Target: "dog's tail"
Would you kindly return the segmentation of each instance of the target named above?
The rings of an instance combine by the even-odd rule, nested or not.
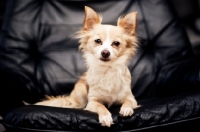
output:
[[[45,95],[46,99],[40,102],[38,102],[32,105],[36,105],[49,106],[56,107],[71,108],[82,108],[83,106],[77,102],[72,98],[69,96],[46,96]]]
[[[24,101],[21,101],[25,104],[23,105],[31,105],[31,104]]]
[[[84,74],[75,85],[75,86],[70,95],[66,96],[44,96],[46,97],[45,100],[41,101],[31,105],[36,105],[51,106],[55,107],[72,108],[85,108],[86,105],[88,100],[87,96],[88,90],[88,86],[84,78],[85,74]],[[23,101],[25,105],[30,105],[28,102]]]
[[[35,104],[31,104],[24,101],[23,100],[24,105],[35,105],[48,106],[57,107],[72,108],[80,108],[81,106],[68,96],[50,96],[46,95],[44,100],[36,103]]]

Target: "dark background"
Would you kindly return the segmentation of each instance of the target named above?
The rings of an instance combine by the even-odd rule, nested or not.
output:
[[[169,0],[175,8],[175,9],[177,12],[179,19],[180,17],[181,22],[183,25],[188,35],[189,39],[191,43],[194,48],[194,52],[197,54],[200,54],[200,0]],[[1,29],[4,18],[4,15],[6,7],[6,4],[7,0],[0,0],[0,27]]]
[[[182,24],[188,35],[190,41],[193,47],[194,51],[196,54],[200,54],[200,0],[169,0],[172,4],[177,12],[177,17],[179,17]],[[3,22],[5,18],[4,17],[6,6],[6,4],[7,0],[0,0],[0,29],[1,29]],[[0,123],[0,132],[4,131],[4,129]],[[1,120],[1,116],[0,118]]]
[[[4,13],[6,8],[6,1],[8,0],[0,0],[0,26],[1,28],[4,17]]]
[[[194,48],[195,53],[200,54],[200,0],[170,0],[174,7],[177,12],[179,19],[180,17],[181,22],[183,25],[188,35],[189,39],[191,43]]]

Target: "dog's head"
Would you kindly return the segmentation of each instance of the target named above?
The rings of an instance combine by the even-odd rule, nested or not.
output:
[[[80,38],[80,44],[79,49],[83,52],[87,62],[88,63],[92,61],[93,63],[110,64],[114,62],[118,61],[118,63],[126,63],[129,58],[133,55],[134,55],[137,47],[137,38],[135,34],[136,26],[136,22],[137,12],[133,12],[128,14],[123,17],[119,17],[118,19],[117,26],[108,25],[104,25],[102,23],[101,25],[102,17],[92,9],[86,6],[85,9],[85,15],[83,27],[78,33],[77,37]]]

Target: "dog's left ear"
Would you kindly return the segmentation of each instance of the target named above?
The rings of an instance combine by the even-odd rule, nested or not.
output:
[[[125,32],[126,33],[130,35],[134,35],[136,31],[136,24],[137,16],[137,12],[133,12],[126,15],[127,16],[121,17],[119,18],[118,21],[117,25],[123,28]]]
[[[101,16],[97,13],[91,8],[87,6],[85,6],[85,15],[83,28],[84,30],[88,30],[92,29],[95,24],[100,24],[102,20]]]

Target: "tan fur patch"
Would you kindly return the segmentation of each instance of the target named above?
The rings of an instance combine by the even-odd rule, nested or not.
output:
[[[136,35],[136,23],[137,13],[135,12],[130,13],[125,16],[118,19],[118,26],[106,25],[101,24],[102,18],[99,14],[89,7],[85,7],[85,15],[83,27],[77,34],[76,38],[80,39],[79,42],[80,44],[79,49],[83,52],[83,56],[85,59],[87,67],[87,71],[83,75],[76,84],[69,96],[47,97],[47,100],[37,103],[37,105],[43,105],[60,107],[75,108],[84,108],[87,110],[97,113],[99,117],[99,122],[102,124],[100,125],[109,127],[113,124],[113,120],[111,114],[105,106],[105,105],[109,107],[115,104],[119,104],[122,105],[119,114],[123,116],[130,116],[135,112],[132,110],[138,107],[137,102],[134,97],[131,91],[131,75],[129,70],[127,66],[130,59],[135,54],[137,49],[138,43]],[[113,47],[113,42],[117,42],[121,43],[119,46],[115,45]],[[101,43],[97,43],[96,39],[99,39]],[[104,55],[106,50],[106,56]]]

